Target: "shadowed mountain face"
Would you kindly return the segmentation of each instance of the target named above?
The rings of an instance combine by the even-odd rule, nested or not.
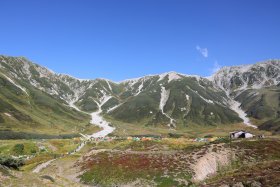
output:
[[[231,105],[233,99],[239,102],[249,117],[257,119],[261,123],[265,123],[260,127],[267,128],[266,122],[271,130],[275,130],[275,126],[279,125],[277,121],[279,117],[279,103],[280,61],[269,61],[249,66],[227,67],[222,69],[210,78],[205,78],[197,76],[190,76],[172,72],[123,81],[118,83],[103,79],[87,80],[77,79],[67,75],[57,74],[45,68],[31,62],[24,58],[0,56],[0,98],[1,106],[6,106],[0,108],[0,123],[2,127],[8,128],[12,122],[16,120],[15,127],[21,128],[33,124],[32,128],[49,128],[53,123],[56,128],[74,128],[75,124],[81,124],[80,129],[84,128],[83,124],[87,124],[90,116],[70,108],[74,106],[85,112],[95,112],[102,101],[102,114],[111,118],[125,122],[155,126],[186,127],[193,125],[199,125],[206,126],[242,122],[240,115]],[[273,122],[271,126],[269,121]]]

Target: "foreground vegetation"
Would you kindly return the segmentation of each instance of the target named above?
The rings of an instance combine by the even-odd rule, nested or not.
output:
[[[240,140],[231,142],[227,139],[221,139],[217,141],[209,143],[193,143],[185,144],[177,139],[167,139],[166,141],[158,142],[134,142],[104,143],[97,145],[92,152],[76,164],[83,169],[80,170],[87,171],[80,176],[81,181],[87,184],[106,186],[112,186],[122,184],[127,184],[132,185],[136,181],[143,186],[149,185],[156,186],[199,186],[206,183],[208,186],[233,185],[241,181],[245,185],[249,186],[253,183],[262,186],[274,186],[280,183],[279,173],[280,151],[280,143],[279,139],[266,139]],[[217,169],[216,174],[211,174],[209,178],[205,181],[195,181],[196,171],[194,166],[210,154],[219,153],[226,153],[222,150],[231,150],[230,155],[231,160],[225,165],[220,165]],[[222,155],[221,159],[227,155]]]
[[[278,136],[270,136],[263,139],[256,138],[230,141],[227,137],[216,139],[218,140],[204,142],[194,141],[192,137],[186,137],[186,135],[172,133],[163,138],[141,141],[137,141],[125,138],[121,139],[90,142],[80,151],[71,155],[67,154],[72,151],[81,143],[79,139],[24,140],[0,140],[0,178],[2,186],[28,186],[31,182],[35,185],[56,186],[81,186],[86,185],[109,186],[123,185],[134,186],[205,186],[216,186],[227,185],[231,186],[240,182],[244,186],[251,186],[257,184],[261,186],[275,186],[279,184],[280,140]],[[53,159],[56,159],[38,173],[31,172],[40,164]],[[210,137],[212,133],[208,131],[201,134]],[[207,170],[213,170],[215,173],[202,173]],[[198,167],[203,163],[202,168]]]
[[[241,151],[236,154],[236,158],[226,167],[222,168],[218,171],[217,175],[207,180],[208,186],[218,186],[225,185],[241,184],[244,186],[276,186],[280,184],[280,143],[279,139],[274,138],[272,139],[261,140],[255,141],[248,141],[248,140],[237,142],[232,142],[232,147]]]

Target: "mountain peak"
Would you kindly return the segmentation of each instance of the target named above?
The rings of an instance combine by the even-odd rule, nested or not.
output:
[[[243,65],[228,67],[223,67],[210,78],[213,82],[221,88],[226,90],[230,93],[233,91],[241,91],[249,88],[254,89],[259,89],[265,87],[274,86],[280,83],[280,60],[266,60],[268,61],[261,62],[254,64],[247,65]]]
[[[136,82],[143,79],[147,79],[155,77],[159,77],[158,81],[161,81],[167,77],[168,78],[168,82],[170,82],[174,80],[178,80],[184,77],[193,77],[197,79],[198,80],[203,77],[196,75],[189,75],[181,73],[179,73],[174,71],[170,71],[168,72],[167,72],[159,74],[152,74],[136,78],[128,79],[118,82],[119,83]]]
[[[159,81],[163,80],[167,75],[168,77],[168,83],[174,80],[177,80],[182,78],[181,74],[180,74],[176,72],[172,71],[170,72],[164,73],[159,75],[159,77],[160,77],[158,81]]]

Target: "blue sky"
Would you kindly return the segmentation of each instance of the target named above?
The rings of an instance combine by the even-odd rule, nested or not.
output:
[[[207,76],[220,66],[225,66],[254,63],[268,59],[280,58],[280,1],[276,0],[80,0],[1,0],[0,18],[1,22],[0,37],[0,54],[15,56],[24,56],[37,63],[47,67],[57,72],[69,74],[79,78],[108,78],[116,81],[151,74],[175,71],[187,74],[195,74],[203,76]]]

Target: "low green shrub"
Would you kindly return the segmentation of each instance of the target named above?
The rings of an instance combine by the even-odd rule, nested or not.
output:
[[[10,168],[17,169],[22,166],[24,165],[24,161],[21,159],[19,159],[13,158],[9,156],[0,156],[0,165],[6,166],[6,167]]]
[[[24,145],[22,144],[16,144],[13,148],[13,152],[18,155],[22,155],[24,152]]]

